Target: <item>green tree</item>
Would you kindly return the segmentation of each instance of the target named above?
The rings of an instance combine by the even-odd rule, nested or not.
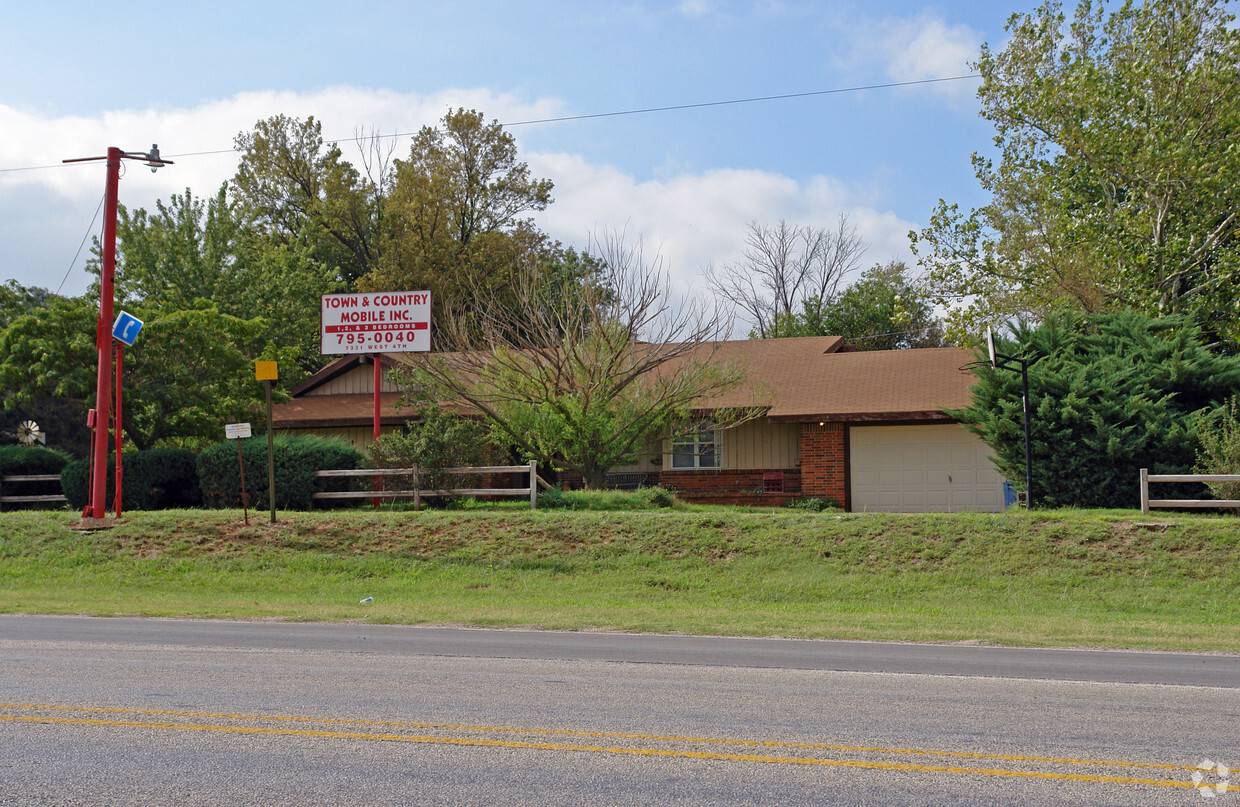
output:
[[[1013,16],[1006,27],[1011,38],[999,53],[984,46],[975,68],[982,76],[980,113],[995,125],[998,161],[974,154],[975,172],[991,202],[966,214],[941,199],[926,230],[910,234],[939,302],[955,306],[950,318],[953,338],[959,341],[983,323],[1018,315],[1040,316],[1063,307],[1089,312],[1133,308],[1154,315],[1184,313],[1200,323],[1209,337],[1240,345],[1240,305],[1234,292],[1240,249],[1237,212],[1240,201],[1240,150],[1235,147],[1240,116],[1240,34],[1223,0],[1147,0],[1139,5],[1127,1],[1108,16],[1104,3],[1081,0],[1069,25],[1058,2],[1047,1],[1031,14]]]
[[[602,267],[602,277],[582,279],[572,272],[550,273],[538,264],[517,275],[504,296],[481,288],[472,307],[448,307],[439,322],[443,352],[418,359],[407,374],[407,384],[483,417],[489,424],[494,444],[515,446],[526,455],[548,465],[580,474],[589,487],[601,487],[610,468],[633,460],[653,437],[664,436],[673,425],[688,420],[694,406],[742,385],[744,372],[714,361],[713,348],[730,325],[718,312],[690,306],[672,310],[665,274],[643,260],[640,249],[627,248],[617,237],[599,246],[593,259]],[[717,411],[717,428],[726,428],[758,415],[758,408]]]
[[[1240,474],[1240,396],[1232,396],[1215,416],[1203,422],[1200,431],[1201,448],[1194,469],[1195,473],[1211,475],[1231,475]],[[1240,482],[1209,482],[1208,485],[1216,498],[1235,500],[1240,499]]]
[[[168,312],[192,308],[200,301],[216,301],[226,305],[243,297],[245,290],[238,262],[238,242],[245,226],[236,205],[228,201],[226,184],[209,200],[195,197],[189,189],[164,201],[156,200],[154,214],[140,207],[133,210],[120,206],[117,225],[118,259],[115,279],[117,300],[123,302],[134,300]],[[98,265],[96,260],[91,267],[97,276]]]
[[[320,295],[345,289],[335,272],[313,258],[313,250],[304,244],[275,238],[257,228],[239,203],[228,200],[226,184],[210,199],[195,198],[190,190],[157,203],[155,212],[121,209],[117,227],[118,261],[116,280],[118,302],[161,311],[164,315],[205,307],[218,309],[221,314],[240,319],[262,318],[270,327],[262,339],[264,358],[278,360],[282,367],[280,387],[289,388],[320,367],[318,310]],[[97,261],[91,267],[98,273]]]
[[[136,346],[126,350],[123,371],[123,433],[140,450],[163,444],[193,444],[217,439],[222,423],[259,413],[261,390],[254,381],[252,360],[259,354],[266,323],[260,319],[242,320],[209,307],[169,312],[135,306],[133,313],[146,322]],[[14,321],[0,336],[0,384],[5,388],[5,409],[29,412],[38,421],[49,403],[73,413],[69,421],[85,425],[87,410],[95,405],[97,353],[95,343],[98,310],[91,299],[53,297],[48,306],[31,311]]]
[[[1135,311],[1088,316],[1072,313],[1055,314],[1036,327],[1016,326],[1014,342],[1000,340],[999,352],[1029,358],[1034,503],[1049,507],[1138,507],[1138,473],[1143,466],[1153,473],[1191,473],[1198,448],[1198,429],[1205,418],[1215,417],[1229,395],[1240,386],[1240,357],[1223,357],[1204,346],[1201,330],[1183,317],[1150,318]],[[994,450],[998,469],[1007,479],[1023,480],[1025,467],[1020,374],[992,368],[983,361],[970,408],[952,413]]]
[[[0,329],[0,389],[4,389],[3,408],[0,418],[4,433],[10,434],[17,424],[28,419],[36,421],[47,436],[48,445],[64,449],[77,456],[84,456],[89,444],[89,430],[86,424],[86,414],[94,400],[98,306],[85,298],[66,298],[33,290],[30,295],[10,288],[19,304],[4,315],[8,318],[7,327]]]
[[[435,292],[435,308],[463,303],[476,286],[498,291],[521,266],[555,259],[559,247],[538,230],[525,214],[545,209],[551,202],[552,181],[532,177],[527,164],[519,160],[515,139],[497,122],[486,123],[481,112],[459,109],[445,115],[439,127],[423,127],[415,137],[407,160],[395,160],[390,193],[385,206],[383,249],[378,269],[359,283],[363,290],[430,288]]]
[[[44,288],[23,286],[15,280],[10,279],[0,285],[0,331],[4,330],[12,321],[34,309],[46,306],[53,296],[51,292]]]
[[[780,337],[840,335],[859,350],[883,350],[943,346],[942,322],[935,315],[933,305],[926,290],[908,277],[906,267],[902,262],[892,261],[885,265],[879,264],[866,271],[856,282],[823,303],[814,297],[803,302],[802,312],[776,319],[774,330]]]
[[[384,196],[384,166],[373,165],[378,176],[364,176],[344,158],[339,145],[323,141],[320,122],[311,117],[304,121],[279,115],[257,122],[252,131],[239,134],[234,142],[242,155],[232,183],[236,200],[253,216],[259,231],[285,244],[306,248],[314,261],[337,272],[337,279],[349,285],[376,268],[380,258],[380,226]]]

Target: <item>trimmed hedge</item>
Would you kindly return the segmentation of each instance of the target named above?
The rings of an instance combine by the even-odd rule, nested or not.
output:
[[[59,450],[38,446],[16,445],[0,446],[0,495],[55,495],[61,493],[59,482],[31,482],[11,485],[11,490],[6,491],[2,477],[13,475],[59,474],[70,461],[69,455]],[[5,505],[11,507],[47,506],[46,504]]]
[[[317,470],[364,468],[364,457],[361,452],[342,441],[308,435],[304,436],[277,436],[274,440],[274,465],[277,508],[285,510],[310,510],[315,492],[350,489],[350,479],[322,479],[315,476]],[[209,447],[198,456],[198,470],[205,507],[220,508],[242,506],[237,441],[228,440]],[[267,441],[264,434],[240,441],[248,506],[263,509],[268,501]]]
[[[122,510],[151,510],[200,506],[202,502],[194,453],[184,449],[166,448],[123,453],[123,487]],[[84,508],[89,498],[89,482],[90,470],[88,461],[84,460],[66,464],[61,476],[61,486],[73,509]],[[114,500],[115,482],[115,456],[110,454],[108,462],[108,475],[106,499],[109,507]]]

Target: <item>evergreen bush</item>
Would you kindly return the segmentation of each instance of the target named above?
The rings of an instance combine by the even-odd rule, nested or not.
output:
[[[1019,325],[1014,328],[1015,341],[1000,339],[999,352],[1032,360],[1029,370],[1034,506],[1061,507],[1136,508],[1139,504],[1139,470],[1147,467],[1152,474],[1191,474],[1199,445],[1198,430],[1204,418],[1212,417],[1240,385],[1240,357],[1222,355],[1206,347],[1199,327],[1179,317],[1151,318],[1132,312],[1097,315],[1059,314],[1034,327]],[[1025,470],[1020,373],[990,367],[988,361],[976,370],[978,378],[971,407],[951,413],[994,449],[997,468],[1007,479],[1023,481]],[[1160,490],[1172,498],[1201,492],[1167,486]]]
[[[201,506],[202,499],[198,481],[195,455],[191,451],[177,448],[163,448],[144,451],[130,451],[122,455],[123,469],[122,510],[152,510]],[[79,510],[85,507],[89,499],[90,469],[88,460],[67,463],[61,475],[61,486],[73,509]],[[113,504],[115,493],[115,456],[108,457],[106,499],[108,507]]]
[[[274,438],[274,468],[277,508],[287,510],[310,510],[315,492],[334,490],[349,490],[349,478],[319,478],[314,475],[318,470],[356,469],[363,466],[364,454],[342,441],[310,435],[298,436],[279,435]],[[198,456],[197,464],[204,505],[213,508],[242,507],[241,486],[237,441],[227,440],[204,449]],[[267,441],[264,434],[239,441],[244,469],[247,506],[262,508],[268,503]]]

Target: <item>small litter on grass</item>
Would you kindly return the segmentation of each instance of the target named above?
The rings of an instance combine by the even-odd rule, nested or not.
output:
[[[362,599],[359,604],[366,604],[374,602],[374,597],[369,596]]]

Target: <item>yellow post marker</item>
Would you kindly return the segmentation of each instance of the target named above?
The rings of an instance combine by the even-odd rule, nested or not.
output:
[[[255,368],[256,380],[263,382],[265,387],[267,427],[269,499],[271,524],[276,524],[275,484],[274,486],[274,452],[272,414],[272,399],[271,382],[278,379],[278,367],[276,361],[255,361]]]

